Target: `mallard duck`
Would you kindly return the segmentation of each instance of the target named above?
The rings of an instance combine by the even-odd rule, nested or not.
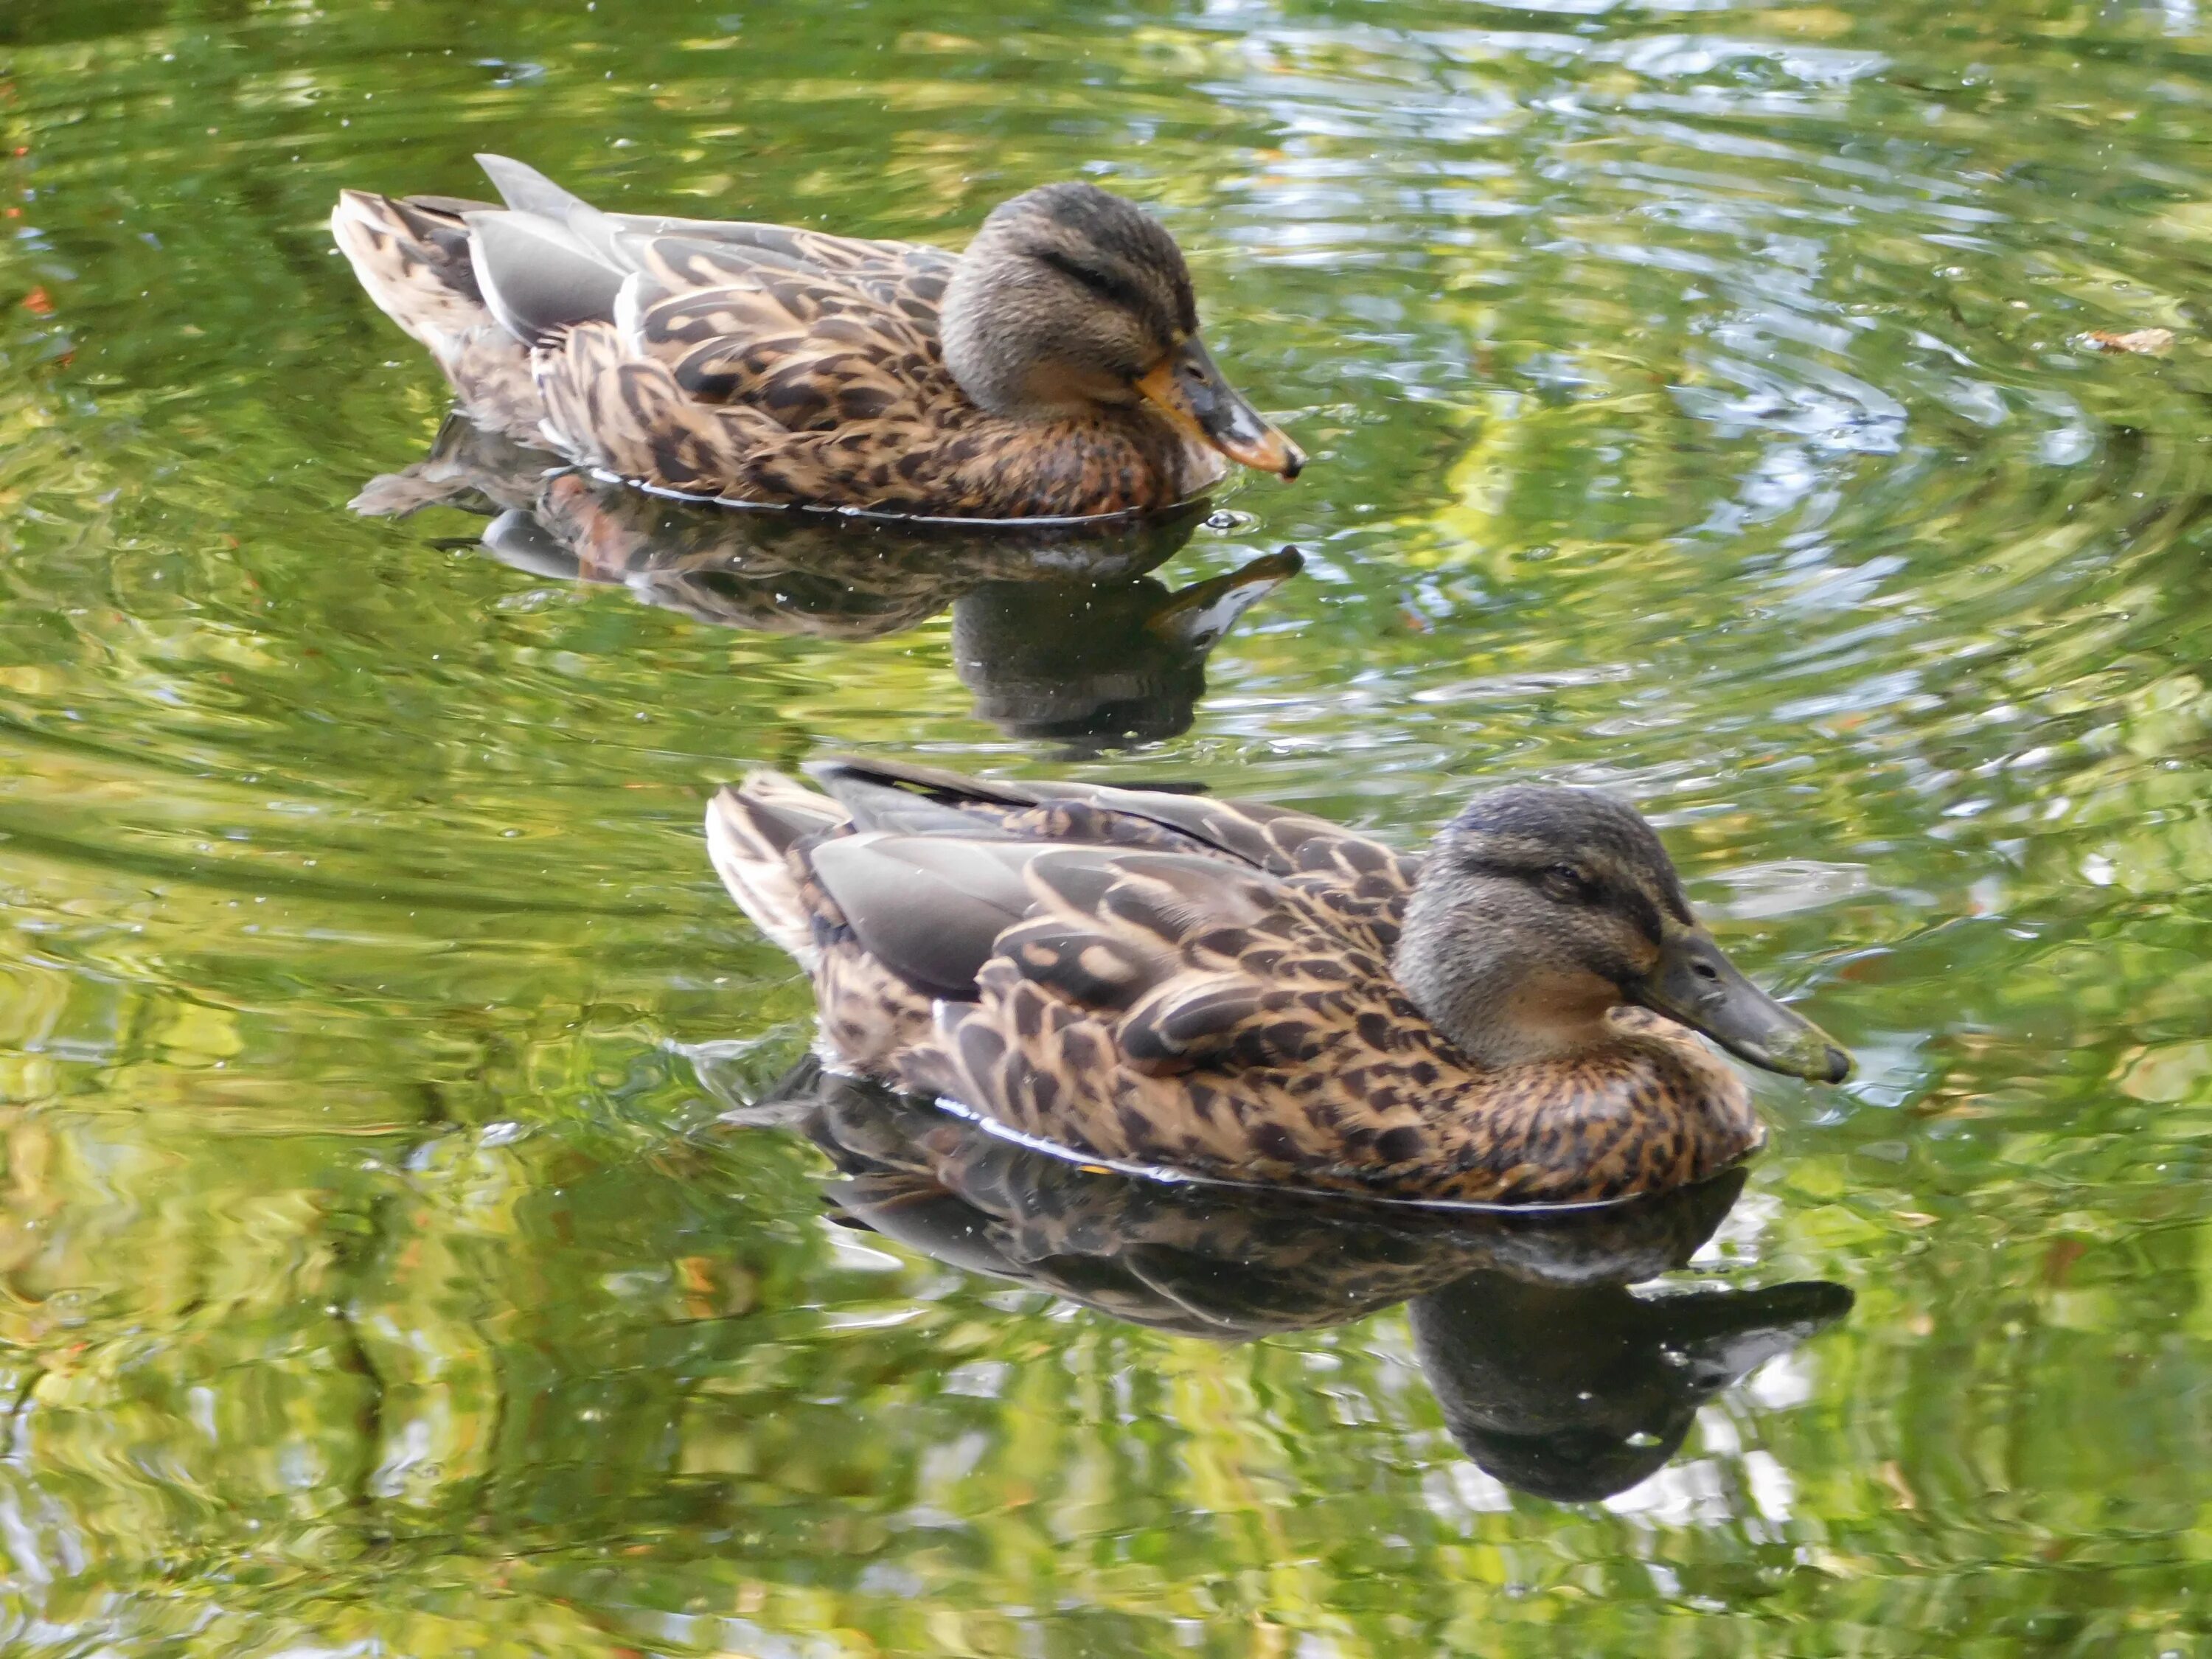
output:
[[[1834,1083],[1849,1074],[1850,1057],[1815,1027],[1750,984],[1697,922],[1658,836],[1632,808],[1597,791],[1522,783],[1484,791],[1416,859],[1322,819],[1263,804],[1098,785],[984,781],[922,768],[839,760],[809,768],[826,794],[764,771],[715,796],[706,821],[714,866],[747,915],[811,972],[831,1060],[1083,1158],[1230,1181],[1492,1202],[1587,1202],[1668,1189],[1711,1176],[1756,1148],[1763,1135],[1741,1079],[1691,1033],[1768,1070]]]
[[[374,302],[437,359],[470,419],[584,465],[684,493],[760,502],[995,520],[1157,511],[1203,493],[1236,461],[1290,478],[1304,465],[1302,452],[1232,388],[1201,341],[1188,270],[1170,233],[1131,203],[1085,182],[1048,184],[999,205],[964,252],[769,225],[603,213],[511,159],[478,157],[507,204],[345,191],[332,216],[333,234]]]

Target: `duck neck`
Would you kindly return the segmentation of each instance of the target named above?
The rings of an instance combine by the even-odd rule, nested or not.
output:
[[[1042,296],[1005,261],[993,258],[988,247],[963,255],[947,286],[939,317],[940,342],[946,368],[966,397],[990,415],[1033,424],[1067,419],[1087,412],[1081,390],[1054,372],[1055,346],[1062,343]]]
[[[1019,419],[1024,412],[1019,366],[1008,362],[1003,351],[993,349],[989,320],[995,309],[988,276],[969,255],[961,258],[946,289],[940,314],[940,339],[946,368],[966,397],[988,413]]]
[[[1142,349],[1127,337],[1128,319],[1116,324],[1112,308],[1094,299],[1085,302],[1055,269],[1018,246],[1013,231],[989,223],[957,260],[939,307],[939,333],[945,366],[966,397],[990,415],[1030,423],[1149,416],[1135,386]]]
[[[1617,988],[1595,974],[1560,963],[1549,951],[1525,947],[1504,928],[1444,927],[1417,890],[1394,959],[1394,973],[1415,1005],[1455,1047],[1486,1069],[1574,1058],[1620,1045],[1621,1036],[1607,1018],[1620,1000]],[[1462,943],[1470,937],[1484,939],[1483,949],[1471,951]]]

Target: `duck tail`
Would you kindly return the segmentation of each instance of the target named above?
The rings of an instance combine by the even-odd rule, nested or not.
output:
[[[804,843],[849,823],[848,815],[836,802],[778,773],[758,769],[734,787],[724,787],[709,802],[705,820],[708,850],[714,868],[734,900],[760,930],[811,972],[817,954],[811,910],[806,901]]]
[[[474,272],[465,213],[479,210],[482,204],[427,197],[398,199],[367,191],[344,190],[331,216],[332,237],[372,300],[410,336],[436,353],[447,343],[492,320]]]
[[[488,210],[483,204],[452,198],[422,196],[397,199],[362,191],[343,191],[331,221],[334,240],[374,303],[434,356],[472,424],[523,442],[541,444],[544,408],[533,379],[528,349],[496,322],[484,299],[474,267],[467,216]]]

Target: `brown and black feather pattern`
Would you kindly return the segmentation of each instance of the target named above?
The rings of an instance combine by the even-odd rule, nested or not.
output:
[[[1084,417],[1040,422],[991,416],[968,398],[945,363],[938,324],[954,256],[927,245],[843,238],[781,226],[660,220],[599,213],[513,163],[497,163],[502,189],[520,173],[537,192],[510,205],[566,237],[580,227],[589,255],[623,279],[612,303],[523,337],[495,320],[480,282],[473,222],[500,209],[453,198],[344,191],[331,220],[334,236],[374,302],[433,354],[471,421],[526,443],[548,443],[573,462],[662,487],[710,497],[931,516],[1013,519],[1155,511],[1194,497],[1219,480],[1224,463],[1141,406],[1102,407]]]
[[[719,796],[709,813],[710,844],[731,890],[773,933],[799,909],[813,920],[809,949],[831,1057],[907,1090],[951,1098],[1014,1130],[1103,1159],[1169,1167],[1217,1178],[1490,1201],[1585,1201],[1669,1188],[1704,1178],[1743,1157],[1761,1138],[1741,1081],[1686,1033],[1650,1016],[1616,1014],[1621,1041],[1601,1054],[1484,1071],[1455,1049],[1405,995],[1389,959],[1419,862],[1327,821],[1254,803],[1099,787],[981,782],[921,769],[836,763],[816,771],[830,792],[861,801],[862,813],[770,850],[754,824],[763,803],[789,799],[790,781],[763,774]],[[969,960],[928,963],[934,994],[870,951],[814,856],[826,838],[852,836],[896,855],[905,837],[866,828],[867,790],[888,785],[955,809],[994,842],[1020,842],[1029,910]],[[972,994],[941,994],[955,973],[972,978]]]

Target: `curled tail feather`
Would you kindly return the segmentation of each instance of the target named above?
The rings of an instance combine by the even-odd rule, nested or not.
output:
[[[817,957],[811,913],[802,891],[805,867],[792,850],[803,840],[835,830],[848,821],[843,810],[833,801],[779,774],[761,769],[748,775],[738,786],[720,789],[708,805],[705,823],[710,859],[728,891],[757,927],[811,972]]]

